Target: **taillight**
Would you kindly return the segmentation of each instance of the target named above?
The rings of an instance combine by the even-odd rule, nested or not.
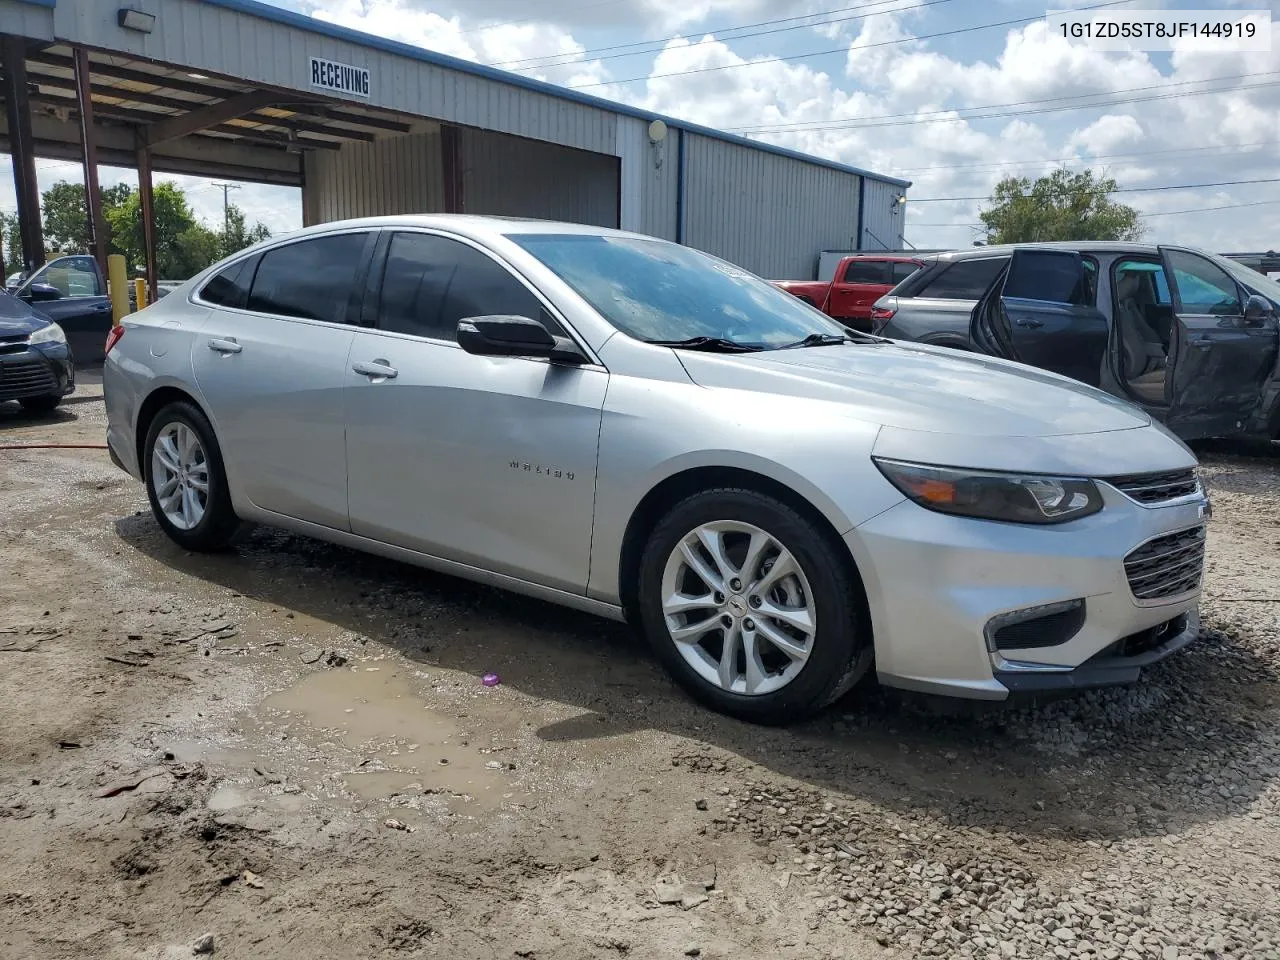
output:
[[[871,314],[871,318],[873,322],[885,322],[891,319],[896,314],[896,309],[880,307],[873,307]]]
[[[117,325],[112,327],[106,340],[105,346],[104,355],[109,354],[114,347],[122,338],[125,332],[125,327],[122,325]]]

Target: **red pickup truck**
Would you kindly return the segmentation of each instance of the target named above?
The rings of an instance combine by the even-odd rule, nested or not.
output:
[[[775,285],[809,303],[843,324],[864,331],[870,331],[872,304],[923,265],[922,260],[904,256],[867,254],[845,257],[838,264],[832,281],[774,281]]]

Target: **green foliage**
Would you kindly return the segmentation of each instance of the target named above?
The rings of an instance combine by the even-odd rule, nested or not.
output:
[[[16,213],[0,212],[0,251],[3,261],[3,272],[5,277],[22,270],[24,266],[18,217]]]
[[[998,183],[990,200],[990,207],[979,215],[991,243],[1017,243],[1046,241],[1139,240],[1144,231],[1138,212],[1131,207],[1113,201],[1110,196],[1117,188],[1116,180],[1109,177],[1096,177],[1092,170],[1074,173],[1064,167],[1032,182],[1028,178],[1008,177]]]
[[[271,237],[270,231],[262,222],[256,222],[251,229],[246,227],[246,216],[238,206],[231,204],[227,207],[224,233],[221,239],[221,256],[227,256]]]

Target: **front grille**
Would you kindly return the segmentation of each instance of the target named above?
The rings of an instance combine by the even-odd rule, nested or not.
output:
[[[1125,569],[1132,593],[1137,600],[1154,601],[1178,597],[1194,591],[1200,586],[1205,548],[1205,528],[1201,526],[1151,540],[1131,552],[1125,559]]]
[[[1147,474],[1110,478],[1106,481],[1133,499],[1144,504],[1161,503],[1198,493],[1200,487],[1194,468],[1181,471]]]
[[[25,360],[0,363],[0,399],[13,399],[30,396],[54,393],[58,391],[58,381],[49,365],[41,360]]]
[[[28,334],[18,334],[16,335],[6,335],[0,336],[0,354],[24,352],[28,349]]]

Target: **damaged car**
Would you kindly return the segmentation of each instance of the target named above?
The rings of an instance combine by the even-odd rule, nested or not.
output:
[[[1280,284],[1234,261],[1190,248],[1119,243],[1057,244],[983,248],[939,257],[876,304],[876,332],[882,336],[967,348],[1065,375],[1137,404],[1185,440],[1224,437],[1280,440]],[[973,259],[1000,267],[970,310],[945,313],[929,309],[929,284]]]

